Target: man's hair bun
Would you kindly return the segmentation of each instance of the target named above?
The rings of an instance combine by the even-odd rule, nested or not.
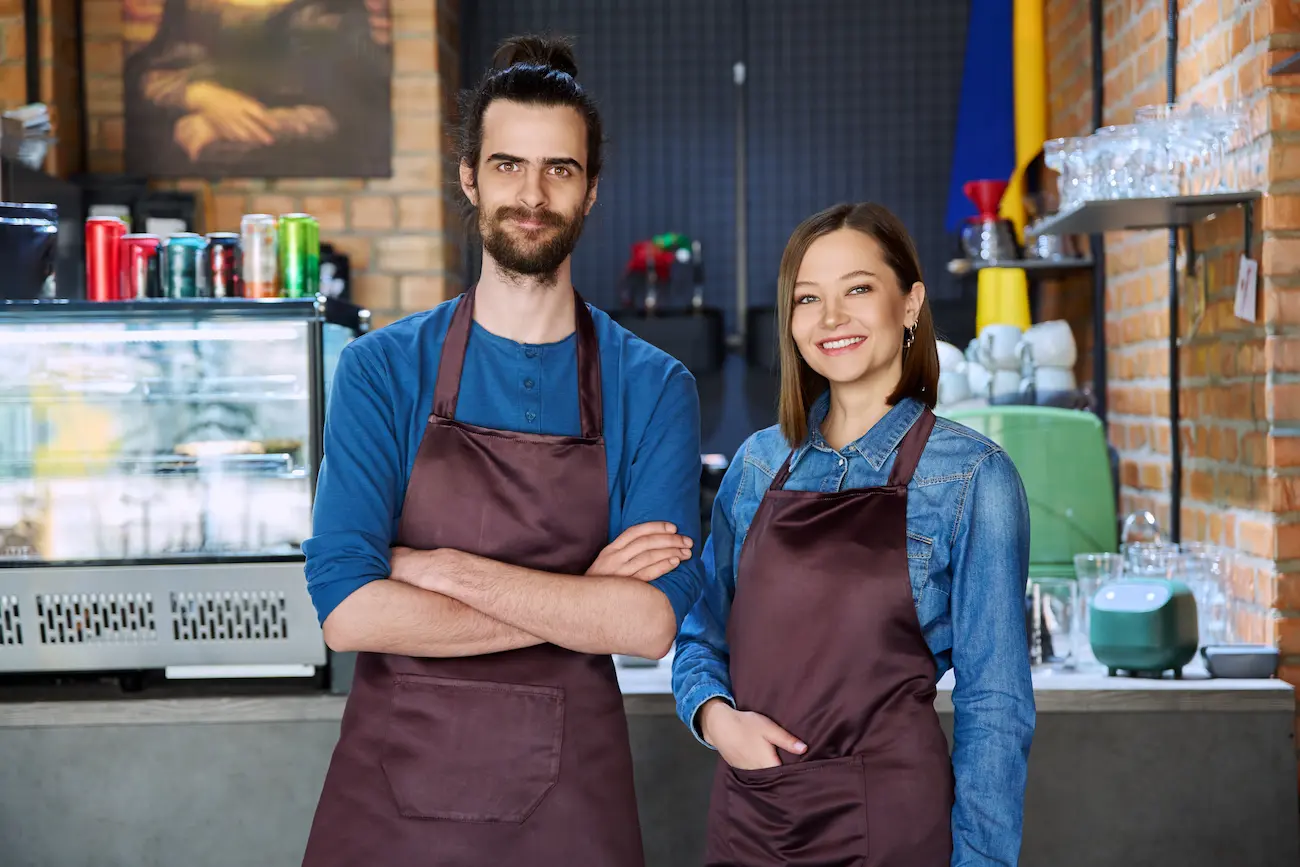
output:
[[[509,38],[503,42],[494,55],[492,64],[493,70],[502,71],[514,65],[524,64],[549,68],[576,78],[578,72],[577,65],[571,43],[564,38],[529,35]]]

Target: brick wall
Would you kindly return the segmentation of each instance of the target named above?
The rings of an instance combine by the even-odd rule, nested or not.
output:
[[[454,174],[444,133],[458,83],[458,0],[392,0],[394,77],[392,87],[394,134],[393,176],[387,179],[236,179],[213,182],[181,180],[158,185],[192,191],[198,199],[202,231],[233,231],[244,213],[305,211],[319,218],[322,238],[350,256],[354,278],[354,300],[372,310],[377,325],[434,305],[460,291],[460,246],[456,233]],[[123,25],[121,0],[83,0],[90,171],[111,173],[123,171]]]
[[[0,0],[0,112],[24,104],[26,96],[26,82],[25,61],[26,55],[22,0]]]
[[[1283,0],[1179,0],[1177,79],[1179,101],[1249,100],[1255,139],[1244,163],[1268,195],[1257,213],[1253,255],[1260,259],[1262,298],[1256,325],[1233,317],[1231,301],[1244,228],[1239,210],[1196,225],[1193,235],[1195,273],[1181,281],[1180,364],[1182,371],[1183,539],[1219,542],[1238,551],[1233,579],[1245,639],[1280,643],[1287,679],[1300,684],[1300,273],[1300,76],[1270,79],[1266,68],[1300,47],[1300,3]],[[1168,233],[1156,231],[1107,234],[1106,328],[1110,387],[1110,440],[1121,453],[1121,509],[1149,508],[1168,526],[1170,449],[1168,370]],[[1131,123],[1135,107],[1165,101],[1166,18],[1163,0],[1104,2],[1104,124]],[[1091,75],[1086,4],[1072,0],[1049,0],[1046,10],[1052,135],[1069,135],[1089,131]]]
[[[1091,131],[1092,124],[1090,23],[1088,4],[1079,0],[1044,0],[1044,36],[1046,40],[1048,110],[1048,138],[1084,135]],[[1038,321],[1063,319],[1069,322],[1079,350],[1075,376],[1081,385],[1092,388],[1094,339],[1092,308],[1092,274],[1084,272],[1071,275],[1063,279],[1044,281],[1039,286],[1039,305],[1035,315]],[[1082,239],[1086,249],[1087,239]]]

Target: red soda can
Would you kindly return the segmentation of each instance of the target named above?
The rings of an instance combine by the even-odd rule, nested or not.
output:
[[[216,232],[207,234],[208,244],[206,255],[207,286],[213,298],[230,298],[243,297],[242,272],[240,261],[240,235],[233,233]]]
[[[94,217],[87,219],[85,226],[86,298],[91,301],[111,301],[119,299],[121,274],[120,257],[121,238],[128,233],[126,223],[118,217]]]
[[[149,234],[126,234],[121,241],[121,292],[120,296],[122,300],[138,300],[159,296],[157,252],[160,242],[159,236]]]

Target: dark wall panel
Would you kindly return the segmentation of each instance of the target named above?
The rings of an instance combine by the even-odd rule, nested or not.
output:
[[[789,234],[802,218],[837,202],[872,200],[887,206],[901,217],[915,237],[932,300],[954,299],[961,287],[944,269],[956,246],[944,228],[948,177],[960,89],[967,13],[966,0],[932,0],[922,3],[864,3],[857,0],[749,0],[744,4],[747,68],[747,130],[750,299],[753,305],[773,305],[779,257]]]
[[[515,33],[552,32],[574,36],[581,79],[601,104],[609,143],[600,196],[574,258],[574,282],[588,299],[611,311],[619,305],[619,282],[631,243],[664,231],[680,231],[703,240],[708,303],[727,311],[729,328],[735,328],[737,115],[739,92],[733,80],[733,63],[743,59],[748,73],[745,87],[748,304],[759,307],[773,304],[778,263],[788,234],[801,219],[837,201],[871,199],[899,213],[916,238],[940,330],[960,341],[973,327],[973,280],[961,285],[944,270],[956,243],[944,230],[948,174],[961,79],[967,14],[964,0],[903,4],[832,0],[467,0],[462,5],[462,81],[477,82],[500,40]],[[751,431],[775,422],[776,383],[772,374],[733,354],[722,373],[700,377],[704,450],[731,454]],[[478,250],[468,251],[468,274],[478,274]],[[684,304],[689,287],[680,281],[678,302]]]
[[[709,304],[733,306],[735,278],[735,88],[733,81],[738,0],[663,0],[610,3],[606,0],[485,0],[462,3],[462,81],[478,82],[500,40],[514,34],[550,32],[574,37],[580,81],[599,102],[608,140],[597,202],[574,257],[574,284],[590,301],[609,310],[618,305],[618,283],[633,243],[667,231],[681,232],[702,241]],[[675,284],[678,303],[689,304],[689,280],[684,271]],[[478,274],[478,250],[473,250],[468,273]]]

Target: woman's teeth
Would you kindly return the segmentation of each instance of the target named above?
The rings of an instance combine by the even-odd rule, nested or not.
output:
[[[835,349],[846,348],[861,342],[865,339],[861,337],[853,337],[822,342],[820,345],[823,349]]]

